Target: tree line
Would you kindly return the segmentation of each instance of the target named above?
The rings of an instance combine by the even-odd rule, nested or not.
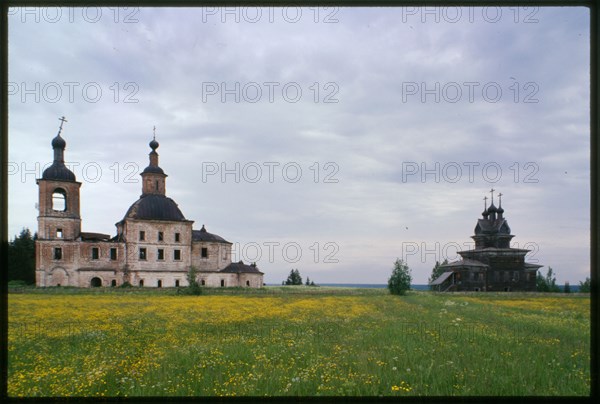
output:
[[[23,228],[18,236],[8,243],[8,281],[18,282],[26,284],[35,284],[35,242],[38,233],[32,234],[28,228]],[[403,294],[410,289],[410,284],[412,280],[410,267],[402,260],[398,258],[394,263],[391,276],[388,280],[388,288],[392,294]],[[540,292],[561,292],[560,288],[556,283],[556,274],[550,266],[544,275],[538,271],[536,279],[536,290]],[[286,280],[281,285],[296,285],[317,286],[308,276],[304,283],[298,269],[292,269]],[[428,280],[429,284],[445,271],[442,266],[449,262],[445,260],[441,263],[437,261]],[[579,281],[579,293],[591,293],[591,280],[587,276],[584,282]],[[567,293],[571,292],[570,285],[567,281],[561,291]]]

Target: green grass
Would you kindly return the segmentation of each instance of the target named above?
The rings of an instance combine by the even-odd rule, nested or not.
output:
[[[404,297],[392,296],[382,289],[283,287],[256,289],[210,289],[202,296],[181,296],[173,289],[38,289],[9,294],[9,368],[8,391],[11,396],[142,396],[300,395],[403,396],[508,395],[588,395],[590,391],[589,295],[506,293],[437,294],[428,292],[411,292]]]

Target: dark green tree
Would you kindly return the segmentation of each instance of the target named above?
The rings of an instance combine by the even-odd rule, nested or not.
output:
[[[554,274],[553,270],[550,266],[545,276],[538,272],[536,279],[536,290],[539,292],[560,292],[560,288],[556,284],[556,278]]]
[[[14,238],[8,245],[8,281],[22,281],[28,284],[35,284],[35,241],[37,238],[37,233],[32,237],[30,230],[27,228],[23,228],[19,235]]]
[[[388,288],[392,294],[400,295],[404,295],[406,291],[410,290],[410,286],[412,278],[411,276],[411,272],[407,264],[404,263],[402,259],[397,259],[394,264],[392,274],[388,281]]]
[[[285,282],[286,285],[302,285],[303,283],[298,269],[292,269],[286,281]]]
[[[591,279],[588,277],[587,276],[584,282],[579,281],[579,292],[582,293],[590,293],[591,291]]]
[[[571,290],[569,282],[565,282],[563,290],[564,293],[571,293]]]
[[[306,286],[310,286],[310,281],[308,276],[307,276],[305,284]]]
[[[443,265],[449,264],[447,259],[445,259],[442,264],[440,264],[437,260],[436,263],[429,278],[428,283],[430,283],[439,277],[445,271],[441,268],[441,265]],[[436,286],[430,286],[430,290],[434,290]]]

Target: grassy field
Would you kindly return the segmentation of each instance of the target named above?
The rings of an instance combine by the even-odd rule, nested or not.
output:
[[[353,396],[498,395],[588,395],[590,390],[590,329],[589,296],[556,294],[438,294],[416,291],[402,297],[390,296],[385,290],[363,289],[270,287],[259,291],[217,289],[200,296],[178,295],[175,290],[68,289],[28,290],[9,294],[8,387],[9,396],[212,396],[349,395]]]

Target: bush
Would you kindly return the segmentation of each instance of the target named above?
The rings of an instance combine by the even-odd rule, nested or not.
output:
[[[580,281],[579,284],[579,292],[582,293],[590,293],[591,291],[591,281],[589,277],[586,277],[586,280],[583,282]]]
[[[125,282],[118,287],[122,288],[130,288],[133,286],[128,282],[127,281]]]
[[[183,294],[194,295],[198,295],[202,294],[202,289],[198,283],[196,277],[197,279],[197,275],[198,269],[193,266],[192,265],[189,269],[187,276],[188,283],[188,287],[184,290]]]
[[[556,278],[554,275],[553,269],[550,266],[545,277],[540,274],[542,273],[537,273],[536,284],[536,290],[539,292],[560,292],[560,289],[558,285],[556,285]]]
[[[412,282],[411,272],[407,264],[404,263],[403,260],[397,259],[394,264],[394,268],[391,276],[388,281],[388,288],[391,294],[400,295],[404,295],[410,288],[411,280]]]
[[[12,280],[7,283],[8,288],[19,288],[26,287],[29,285],[23,280]]]

